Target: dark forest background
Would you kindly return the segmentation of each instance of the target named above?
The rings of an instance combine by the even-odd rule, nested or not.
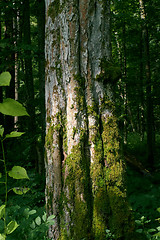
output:
[[[117,115],[121,138],[121,145],[127,166],[126,181],[129,201],[135,215],[137,231],[145,233],[146,239],[160,239],[158,236],[152,236],[156,232],[160,234],[159,220],[160,212],[160,126],[160,8],[160,4],[159,0],[130,0],[126,1],[120,0],[113,0],[111,6],[112,52],[113,64],[110,68],[119,68],[121,72],[121,76],[117,83],[118,87],[115,93]],[[26,239],[38,239],[38,234],[41,234],[41,239],[45,239],[45,230],[41,224],[30,227],[37,217],[43,218],[45,210],[45,171],[44,160],[45,130],[45,58],[44,54],[45,38],[45,5],[44,0],[0,0],[0,73],[9,71],[12,77],[10,87],[0,87],[0,103],[6,98],[12,98],[17,100],[25,106],[30,116],[31,117],[13,117],[0,115],[0,124],[4,126],[6,134],[14,130],[18,130],[26,133],[20,138],[6,140],[5,147],[8,170],[15,165],[23,166],[27,169],[30,180],[22,180],[20,184],[30,188],[30,191],[21,197],[15,195],[11,192],[9,193],[8,212],[8,217],[13,216],[21,226],[14,233],[7,238],[12,240],[16,236]],[[0,205],[2,204],[4,197],[3,185],[0,189]],[[24,213],[27,209],[36,211],[26,217]],[[17,181],[9,180],[9,186],[15,185]],[[106,231],[106,239],[112,239],[107,233]],[[0,172],[3,172],[3,168],[0,164]],[[0,232],[1,230],[1,219],[0,221]]]

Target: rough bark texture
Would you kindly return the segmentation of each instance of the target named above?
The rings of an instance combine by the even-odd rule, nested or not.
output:
[[[100,240],[105,239],[105,231],[107,227],[116,235],[116,239],[132,239],[133,226],[130,213],[126,199],[126,193],[124,185],[124,165],[119,153],[119,137],[116,120],[114,113],[113,91],[116,77],[114,72],[108,74],[109,62],[111,58],[110,21],[110,14],[109,1],[81,0],[56,0],[52,1],[46,0],[46,41],[45,45],[46,71],[45,87],[46,91],[46,202],[47,210],[48,214],[55,214],[55,225],[50,227],[49,234],[50,239],[71,240],[90,239]]]

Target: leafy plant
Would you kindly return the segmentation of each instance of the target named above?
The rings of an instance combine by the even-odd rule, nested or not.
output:
[[[109,229],[106,229],[106,239],[110,240],[114,240],[115,238],[114,233],[113,235]]]
[[[142,216],[139,220],[135,220],[136,224],[137,224],[137,228],[136,232],[140,234],[144,234],[146,238],[146,239],[153,240],[160,240],[160,226],[159,226],[155,228],[150,228],[148,224],[152,221],[151,220],[147,220],[146,217]],[[160,218],[159,218],[157,219],[156,219],[160,224]],[[160,208],[159,208],[156,210],[160,212]]]
[[[5,188],[5,197],[4,204],[0,206],[0,217],[3,221],[4,225],[3,233],[0,233],[0,240],[5,240],[7,236],[8,235],[15,231],[18,227],[19,226],[15,220],[12,220],[8,223],[7,224],[6,210],[8,198],[8,192],[12,190],[16,193],[16,194],[21,195],[25,193],[30,189],[28,188],[16,187],[8,190],[8,184],[7,186],[8,180],[8,176],[13,178],[14,179],[29,179],[29,178],[25,169],[25,168],[19,166],[15,166],[9,171],[7,170],[5,154],[4,147],[4,141],[8,138],[12,138],[19,137],[25,133],[21,132],[12,132],[4,136],[4,129],[2,125],[0,125],[0,138],[2,150],[3,159],[0,159],[4,166],[4,180],[0,182],[2,184],[4,184]],[[29,116],[25,108],[18,102],[13,99],[7,98],[1,103],[0,104],[0,112],[3,114],[13,116]],[[10,85],[11,75],[7,72],[5,72],[0,75],[0,86],[8,86]],[[2,178],[2,173],[0,173],[0,178]]]
[[[26,240],[37,240],[41,239],[46,240],[47,238],[47,233],[49,226],[54,224],[54,220],[55,216],[53,215],[52,215],[48,217],[47,216],[44,210],[44,208],[38,209],[40,208],[35,209],[23,208],[17,205],[15,208],[10,209],[10,211],[9,215],[13,215],[18,218],[17,222],[21,224],[20,225],[18,229],[10,236],[9,240],[13,240],[16,238],[20,239],[22,238]]]

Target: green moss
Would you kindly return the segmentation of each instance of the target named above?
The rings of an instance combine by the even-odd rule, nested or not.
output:
[[[101,73],[96,76],[96,80],[102,82],[104,83],[102,84],[106,84],[108,83],[112,84],[116,84],[116,83],[121,77],[121,70],[119,66],[117,66],[117,64],[111,61],[109,61],[104,58],[101,61],[100,65],[101,69]]]
[[[62,132],[63,140],[63,150],[67,155],[68,149],[67,134],[67,126],[66,128],[67,124],[67,121],[66,116],[64,113],[62,117],[62,121],[63,131],[62,129],[63,133]]]
[[[50,117],[50,116],[47,117],[47,121],[49,124],[49,126],[46,134],[45,141],[46,149],[48,149],[52,152],[54,152],[54,148],[53,143],[54,141],[53,136],[55,131],[56,131],[60,132],[62,127],[62,114],[60,110],[56,115]],[[56,117],[58,123],[56,124],[54,124],[55,120]]]
[[[96,193],[95,192],[94,199],[93,217],[93,230],[95,238],[93,239],[98,240],[104,240],[105,238],[105,234],[107,226],[107,217],[109,214],[109,205],[107,193],[105,187],[100,187]]]
[[[46,193],[47,199],[47,203],[46,207],[47,211],[53,211],[53,194],[52,187],[50,190],[47,186],[46,189]]]
[[[54,125],[50,124],[50,126],[47,132],[45,140],[45,144],[47,148],[52,149],[53,152],[54,150],[54,149],[52,145],[53,143],[53,136],[55,129],[54,130]]]
[[[85,100],[84,96],[85,82],[85,78],[84,78],[79,74],[75,75],[74,74],[74,79],[76,80],[78,84],[77,85],[74,89],[75,93],[76,91],[76,96],[75,101],[78,103],[79,111],[83,111],[85,108]]]
[[[50,16],[51,17],[53,22],[54,22],[56,16],[59,14],[60,10],[60,0],[56,0],[50,4],[48,10],[48,16]]]
[[[75,76],[74,74],[74,79],[78,82],[79,86],[84,90],[85,88],[85,78],[80,75],[82,74],[76,74]]]
[[[104,169],[105,179],[107,188],[107,192],[109,200],[109,204],[111,215],[108,219],[109,223],[109,228],[115,235],[117,239],[131,239],[127,237],[133,233],[133,221],[130,210],[129,211],[129,206],[126,200],[126,194],[124,178],[125,170],[125,166],[122,160],[120,155],[119,136],[116,117],[115,116],[111,116],[106,119],[108,120],[103,121],[103,131],[102,135],[104,151],[104,156],[106,160],[106,166]],[[128,234],[127,236],[126,238],[126,234]]]
[[[92,210],[92,198],[90,182],[89,171],[89,160],[85,151],[85,147],[86,137],[85,132],[82,128],[81,133],[81,137],[80,143],[75,146],[73,146],[71,154],[68,155],[65,162],[65,167],[67,174],[65,181],[65,186],[68,190],[67,195],[63,197],[64,208],[68,208],[68,202],[73,208],[73,212],[68,209],[70,216],[72,224],[71,224],[69,229],[70,233],[70,240],[72,236],[74,240],[84,239],[82,238],[90,239],[91,232]],[[61,239],[69,239],[65,237]]]
[[[99,117],[98,112],[97,106],[95,102],[94,101],[92,106],[89,106],[88,104],[87,109],[87,113],[89,117],[89,115],[93,116],[98,120]]]

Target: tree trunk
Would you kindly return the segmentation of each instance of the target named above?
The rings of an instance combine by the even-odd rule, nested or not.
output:
[[[7,43],[8,43],[6,48],[5,51],[6,55],[5,58],[5,62],[6,66],[4,67],[7,69],[5,70],[10,72],[11,76],[10,86],[5,89],[6,93],[6,98],[15,98],[15,68],[14,70],[15,64],[15,58],[13,46],[14,45],[13,36],[13,7],[14,6],[10,5],[5,9],[5,38]],[[5,130],[7,133],[12,131],[14,128],[14,117],[9,116],[5,116]],[[8,4],[8,1],[5,0],[5,3]]]
[[[40,153],[41,151],[40,158],[38,163],[38,167],[39,173],[45,172],[44,171],[44,160],[43,162],[44,157],[44,153],[45,137],[45,58],[44,54],[45,40],[45,1],[43,0],[39,1],[39,0],[36,2],[37,10],[37,17],[38,37],[38,47],[39,51],[38,62],[38,70],[39,84],[40,104],[41,120],[40,118],[41,134],[41,140]]]
[[[109,1],[72,0],[62,1],[55,0],[54,2],[50,1],[46,1],[46,43],[45,47],[46,67],[46,141],[45,145],[46,149],[46,205],[48,215],[55,214],[55,225],[51,226],[49,232],[50,239],[70,239],[79,240],[84,238],[88,240],[91,239],[101,240],[105,239],[105,231],[107,227],[116,235],[116,239],[132,239],[133,223],[131,219],[131,214],[126,199],[126,193],[124,183],[124,171],[125,167],[119,153],[119,136],[114,109],[113,93],[115,84],[114,77],[108,73],[109,63],[111,59],[110,10]]]
[[[155,138],[154,119],[153,107],[152,96],[152,90],[151,92],[152,85],[151,80],[150,61],[149,42],[148,29],[146,21],[146,15],[143,0],[139,0],[140,7],[140,11],[142,22],[142,34],[144,45],[144,51],[145,65],[146,85],[146,114],[147,134],[147,139],[148,161],[148,166],[152,168],[153,168],[154,162],[154,154]]]
[[[25,76],[26,96],[27,110],[30,116],[30,118],[28,120],[28,128],[31,141],[31,147],[29,155],[31,155],[29,157],[34,166],[36,163],[37,156],[35,155],[37,154],[36,149],[36,132],[35,115],[35,111],[34,92],[34,85],[33,80],[32,65],[31,46],[30,27],[30,9],[29,0],[24,0],[23,5],[23,21],[24,19],[23,26],[23,33],[25,48],[24,53],[25,75]]]

